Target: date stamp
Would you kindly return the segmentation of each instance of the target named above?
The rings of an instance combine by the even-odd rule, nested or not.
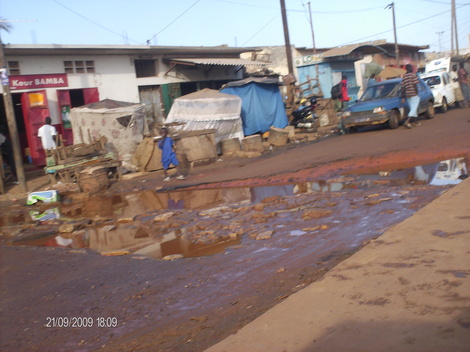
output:
[[[118,319],[115,317],[99,317],[95,318],[91,317],[65,317],[47,317],[45,327],[48,328],[90,328],[94,327],[103,328],[114,328],[118,326]]]

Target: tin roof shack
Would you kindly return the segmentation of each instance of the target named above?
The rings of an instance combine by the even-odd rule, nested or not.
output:
[[[243,139],[242,120],[240,116],[242,105],[242,99],[235,95],[221,93],[216,90],[207,88],[178,98],[176,98],[166,121],[167,125],[173,125],[173,130],[178,133],[191,131],[215,129],[215,143],[217,144],[224,140],[236,138]]]
[[[81,107],[73,108],[70,115],[72,126],[74,142],[79,143],[90,143],[95,139],[99,139],[102,135],[108,139],[107,148],[117,152],[117,158],[124,162],[124,166],[128,163],[132,163],[132,157],[139,144],[148,130],[147,124],[144,115],[144,105],[106,99],[99,102],[86,105]]]
[[[390,66],[394,66],[396,63],[394,43],[388,43],[384,40],[380,40],[371,42],[354,44],[333,48],[317,55],[299,58],[295,61],[298,69],[300,82],[307,81],[307,77],[314,78],[318,77],[323,92],[326,98],[331,98],[331,88],[340,81],[343,74],[347,76],[349,92],[351,101],[355,101],[360,96],[363,89],[367,82],[365,79],[365,69],[367,64],[374,61],[383,67]],[[398,44],[399,52],[399,65],[403,66],[409,63],[417,67],[424,63],[424,54],[419,51],[430,48],[427,46],[415,46],[402,44]]]

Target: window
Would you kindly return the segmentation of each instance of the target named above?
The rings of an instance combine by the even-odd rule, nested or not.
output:
[[[73,62],[71,61],[64,61],[64,65],[65,73],[71,74],[75,73],[74,72]]]
[[[95,66],[94,61],[85,61],[86,68],[86,72],[89,73],[95,73]]]
[[[71,74],[75,73],[79,74],[84,73],[95,73],[95,66],[94,61],[84,61],[80,60],[80,61],[76,60],[78,61],[64,61],[64,67],[65,73]]]
[[[75,72],[78,73],[85,73],[85,71],[84,62],[82,61],[76,61],[74,62],[75,68]]]
[[[8,61],[8,62],[9,75],[20,75],[20,69],[19,62],[17,61]]]
[[[135,65],[136,77],[151,77],[156,76],[156,69],[155,60],[135,60],[134,63]]]

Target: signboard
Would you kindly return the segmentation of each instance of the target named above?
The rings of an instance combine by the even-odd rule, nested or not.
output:
[[[323,61],[323,56],[322,54],[319,54],[315,55],[311,55],[300,57],[295,58],[295,62],[296,66],[310,65],[312,64],[319,63]]]
[[[68,85],[67,74],[39,74],[37,75],[12,75],[9,77],[10,85],[10,90],[39,89],[59,87],[67,87]]]
[[[9,82],[8,77],[7,70],[4,68],[0,68],[0,74],[2,85],[2,86],[4,85],[8,85],[8,80]]]
[[[449,57],[447,58],[443,58],[435,60],[433,60],[427,63],[425,69],[426,73],[447,72],[451,72],[451,58]]]

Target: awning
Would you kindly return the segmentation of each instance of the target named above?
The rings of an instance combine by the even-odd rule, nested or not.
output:
[[[265,66],[269,64],[268,62],[254,61],[244,59],[234,58],[175,58],[170,60],[170,63],[177,63],[194,65],[198,64],[199,65],[211,65],[232,66]]]
[[[197,65],[214,66],[265,66],[270,64],[269,62],[255,61],[237,58],[173,58],[169,60],[170,62],[170,68],[165,75],[169,73],[176,65],[186,65],[193,66]]]

